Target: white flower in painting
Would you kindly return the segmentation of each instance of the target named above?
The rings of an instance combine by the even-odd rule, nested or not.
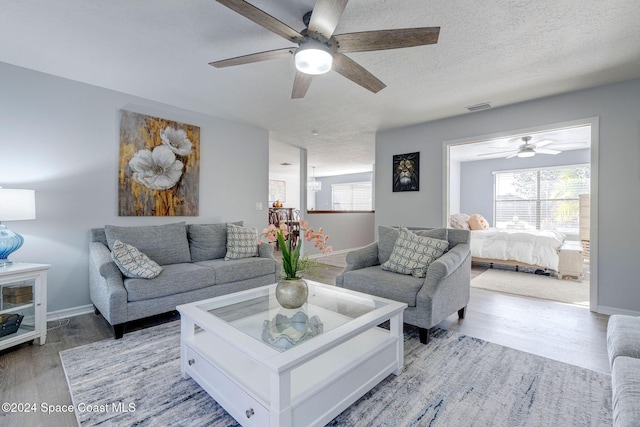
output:
[[[163,144],[169,148],[175,153],[179,155],[189,155],[192,150],[192,143],[188,138],[185,131],[181,129],[175,129],[169,126],[164,129],[160,132],[161,139]]]
[[[184,165],[181,161],[177,160],[175,155],[170,149],[163,145],[155,147],[152,151],[145,149],[137,151],[128,163],[133,172],[132,179],[137,182],[153,190],[164,190],[175,186],[181,176]]]

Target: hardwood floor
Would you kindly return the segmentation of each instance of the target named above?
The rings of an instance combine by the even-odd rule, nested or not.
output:
[[[459,321],[455,313],[437,326],[509,347],[605,373],[609,373],[606,345],[606,325],[608,317],[590,312],[587,308],[531,298],[516,296],[472,288],[471,297],[464,320]],[[32,413],[5,413],[0,411],[0,425],[7,427],[57,426],[63,427],[76,425],[75,414],[56,412],[44,413],[41,405],[71,405],[71,400],[59,356],[60,351],[105,339],[113,339],[112,330],[102,316],[88,314],[68,319],[68,323],[48,332],[46,345],[42,346],[25,344],[0,352],[0,378],[2,402],[35,404],[37,410]],[[128,331],[180,318],[175,312],[129,325]],[[325,283],[335,284],[335,278],[343,269],[329,266],[322,271]],[[484,268],[473,267],[473,278],[483,272]],[[54,328],[59,322],[49,322],[49,328]]]

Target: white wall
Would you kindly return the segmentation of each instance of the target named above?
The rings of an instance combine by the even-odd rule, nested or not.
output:
[[[324,234],[330,236],[328,244],[331,245],[334,251],[342,251],[347,249],[351,249],[367,245],[375,240],[374,231],[374,213],[352,213],[307,213],[306,218],[310,227],[316,230],[322,226]],[[311,256],[319,254],[319,251],[310,244],[305,242],[304,253]]]
[[[392,172],[390,167],[376,169],[376,224],[403,224],[419,226],[443,226],[443,142],[588,118],[599,117],[599,199],[597,208],[599,213],[598,234],[598,311],[605,313],[619,312],[640,314],[640,283],[637,266],[640,255],[640,227],[637,220],[640,209],[640,79],[566,94],[403,128],[378,133],[376,139],[376,165],[390,165],[393,154],[421,151],[420,192],[391,192]]]
[[[6,188],[28,188],[36,191],[37,220],[6,222],[7,227],[25,236],[25,245],[10,257],[13,261],[45,263],[52,264],[49,276],[48,311],[63,310],[90,304],[88,286],[88,243],[89,229],[107,224],[131,225],[146,224],[160,224],[182,221],[193,223],[209,223],[242,220],[248,225],[263,228],[268,222],[267,206],[268,186],[268,131],[195,113],[128,95],[0,63],[0,185]],[[117,184],[119,141],[119,109],[137,112],[200,126],[201,130],[199,217],[118,217],[117,212]],[[257,211],[255,202],[263,202],[264,210]]]

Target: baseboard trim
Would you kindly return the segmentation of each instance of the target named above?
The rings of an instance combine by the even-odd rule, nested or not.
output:
[[[620,314],[625,315],[636,316],[640,316],[640,311],[629,310],[612,307],[602,306],[598,306],[597,309],[597,313],[608,315]]]
[[[94,311],[92,303],[87,305],[81,306],[55,311],[47,312],[47,321],[54,321],[86,314],[91,313]]]

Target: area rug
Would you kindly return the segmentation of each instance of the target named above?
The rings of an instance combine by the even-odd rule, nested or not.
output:
[[[427,346],[419,342],[417,329],[406,326],[405,331],[405,366],[400,376],[391,375],[328,424],[332,426],[598,426],[611,425],[610,377],[604,374],[508,348],[450,331],[435,329]],[[216,402],[191,379],[186,380],[181,377],[179,363],[179,321],[165,324],[127,334],[120,340],[110,339],[64,351],[60,354],[74,405],[86,410],[76,412],[80,426],[234,426],[239,425]]]
[[[589,306],[589,282],[586,280],[579,282],[572,280],[560,280],[554,277],[546,276],[523,272],[519,272],[497,269],[489,269],[479,275],[471,281],[471,286],[489,290],[544,299],[585,306]]]

